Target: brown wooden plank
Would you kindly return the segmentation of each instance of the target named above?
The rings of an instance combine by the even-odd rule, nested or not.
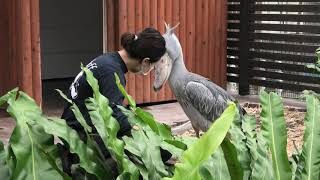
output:
[[[1,82],[0,91],[0,96],[4,95],[7,91],[8,90],[9,80],[8,76],[10,73],[9,71],[8,73],[9,61],[9,12],[9,1],[0,1],[0,64],[1,62],[0,71],[0,84]]]
[[[202,7],[201,9],[202,0],[200,0],[195,2],[196,12],[196,35],[195,44],[196,52],[195,56],[197,57],[197,61],[195,63],[195,72],[199,74],[201,74],[201,63],[199,62],[202,62],[201,49],[202,31],[201,33],[202,23]]]
[[[172,25],[173,21],[173,3],[172,1],[174,0],[166,0],[165,3],[165,8],[166,6],[165,13],[165,17],[167,24],[168,24]],[[172,97],[172,93],[170,88],[167,82],[164,87],[165,95],[165,100],[171,99]]]
[[[179,23],[180,21],[179,30],[179,35],[180,33],[179,39],[181,44],[184,57],[184,61],[186,65],[187,66],[188,66],[188,62],[186,58],[186,19],[187,15],[186,10],[186,0],[180,0],[179,3]]]
[[[143,29],[143,23],[142,10],[143,12],[142,0],[135,0],[135,32],[141,32]],[[144,103],[143,102],[144,87],[143,80],[143,76],[139,75],[136,75],[135,78],[135,99],[138,104]]]
[[[215,57],[214,61],[216,62],[215,65],[215,76],[214,81],[219,85],[221,84],[220,80],[219,76],[220,78],[221,60],[221,1],[217,1],[216,4],[216,13],[215,18],[217,19],[216,24],[217,31],[216,32],[216,37],[217,35],[215,46],[216,46],[215,50]]]
[[[177,25],[180,21],[180,10],[179,12],[180,7],[179,0],[173,0],[172,3],[173,3],[172,8],[172,14],[173,18],[172,25],[173,26]],[[175,29],[175,33],[180,40],[181,35],[180,34],[180,30],[181,26],[180,25]],[[168,100],[174,99],[174,96],[170,88],[169,87],[171,96],[170,96],[166,99]]]
[[[128,28],[128,21],[127,0],[120,0],[118,1],[119,5],[119,22],[118,20],[119,28],[119,34],[118,41],[121,42],[120,39],[122,34],[126,32],[127,32]],[[129,73],[127,73],[126,76],[127,82],[126,86],[126,90],[130,95],[131,93],[131,89],[134,87],[131,87],[131,83],[129,79]]]
[[[157,28],[158,22],[157,24],[158,19],[157,14],[158,10],[157,5],[157,0],[150,0],[150,26],[154,28]],[[155,102],[158,101],[157,93],[153,91],[153,81],[154,73],[152,70],[152,72],[149,76],[148,74],[149,82],[147,89],[148,88],[150,89],[151,101],[151,102]]]
[[[31,47],[32,53],[32,58],[31,56],[32,64],[32,78],[33,85],[32,83],[33,93],[33,97],[37,103],[38,105],[42,106],[42,87],[41,74],[40,45],[40,27],[39,4],[39,0],[31,0],[31,6],[30,10],[31,14],[31,43],[32,49]]]
[[[18,64],[17,57],[17,27],[16,29],[17,20],[16,1],[10,1],[9,6],[9,32],[9,63],[8,70],[9,68],[8,78],[9,80],[7,86],[7,90],[8,90],[19,85],[18,77],[18,73],[16,72],[21,72],[17,65]]]
[[[145,28],[150,26],[150,0],[143,0],[143,27]],[[143,79],[144,88],[143,101],[146,102],[152,102],[150,88],[150,75],[146,76],[144,76]]]
[[[209,78],[210,78],[212,82],[214,78],[214,70],[215,62],[214,55],[215,57],[214,45],[216,36],[215,29],[216,19],[214,18],[215,16],[215,5],[216,1],[209,1],[209,10],[210,8],[209,15],[209,27],[208,25],[209,31],[209,44],[208,48],[209,52],[208,58],[209,57],[208,65],[209,69]]]
[[[158,16],[158,22],[157,20],[158,26],[157,24],[158,29],[162,34],[165,33],[165,27],[164,23],[165,19],[165,1],[163,0],[157,0]],[[165,99],[165,88],[163,88],[157,93],[158,97],[159,102],[160,101],[164,101]],[[154,79],[154,76],[150,77],[153,79]]]
[[[127,0],[127,12],[128,18],[127,24],[128,22],[128,27],[127,31],[133,33],[135,32],[135,1],[131,0]],[[130,84],[129,89],[130,87],[129,92],[132,96],[136,98],[136,97],[135,93],[139,90],[135,88],[137,87],[136,86],[135,75],[136,74],[130,73],[129,72],[128,81]]]
[[[204,63],[201,63],[203,74],[206,76],[204,77],[209,77],[209,70],[208,66],[210,59],[208,56],[209,51],[208,47],[208,43],[209,39],[208,40],[209,32],[209,28],[208,30],[209,24],[209,1],[207,0],[205,0],[202,3],[203,12],[202,10],[203,17],[203,36],[203,40],[201,44],[202,44],[202,52],[203,56],[202,61]]]
[[[117,49],[115,41],[116,41],[117,37],[115,32],[117,28],[116,29],[116,24],[117,24],[115,20],[116,20],[115,17],[119,15],[117,14],[116,13],[114,0],[106,0],[106,10],[107,18],[106,16],[107,22],[107,29],[106,27],[107,40],[106,45],[107,43],[107,51],[116,51]]]
[[[187,23],[186,21],[187,31],[187,37],[186,35],[187,46],[185,51],[188,70],[194,72],[195,70],[193,63],[194,63],[195,59],[194,53],[195,51],[195,44],[194,46],[195,38],[195,1],[188,1],[188,3],[186,3],[187,9],[186,11],[188,15],[186,17]]]
[[[20,86],[22,90],[30,96],[32,97],[33,95],[32,84],[32,63],[31,42],[31,24],[30,17],[31,19],[30,6],[30,1],[32,0],[26,0],[22,1],[18,1],[16,6],[18,14],[17,21],[18,21],[17,25],[18,33],[18,59],[19,63],[18,63],[22,68],[20,72],[19,71]]]

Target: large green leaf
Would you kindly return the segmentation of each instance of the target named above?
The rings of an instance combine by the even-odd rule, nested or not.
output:
[[[128,159],[124,153],[124,142],[117,138],[117,132],[119,131],[120,127],[117,120],[111,116],[113,111],[110,106],[109,108],[109,103],[108,99],[99,92],[99,87],[98,82],[95,78],[90,70],[82,66],[82,70],[85,72],[87,80],[89,84],[93,90],[93,98],[89,98],[86,102],[86,105],[89,111],[90,117],[94,125],[102,139],[107,149],[110,150],[113,157],[117,162],[120,173],[126,174],[130,173],[132,175],[131,178],[136,179],[138,178],[138,170]]]
[[[222,149],[223,149],[227,164],[228,164],[231,179],[249,179],[251,173],[250,162],[250,155],[249,150],[245,143],[247,139],[243,131],[241,126],[243,117],[242,116],[240,117],[239,113],[237,113],[229,131],[227,136],[228,140],[225,140],[222,144]]]
[[[8,156],[4,146],[1,140],[0,141],[0,179],[3,180],[9,180],[11,176],[8,163],[7,162],[7,156]]]
[[[309,94],[306,99],[307,101],[307,111],[304,122],[305,126],[305,130],[303,140],[304,142],[301,155],[299,159],[300,168],[303,169],[298,171],[297,178],[300,177],[305,180],[309,180],[318,179],[320,171],[320,146],[319,142],[320,136],[320,106],[319,99]]]
[[[117,74],[115,73],[116,84],[123,95],[127,100],[132,110],[135,114],[135,116],[136,116],[134,120],[136,120],[135,122],[140,124],[140,126],[144,126],[147,125],[156,133],[162,137],[166,139],[171,139],[173,138],[172,134],[171,129],[168,125],[161,123],[156,122],[152,114],[143,110],[144,109],[138,108],[136,106],[136,104],[134,100],[125,90],[125,89],[120,82],[120,80]],[[123,111],[127,111],[125,110],[122,108]]]
[[[242,123],[242,129],[246,136],[246,144],[250,151],[250,159],[251,157],[250,166],[252,171],[251,178],[254,180],[264,180],[273,179],[273,175],[272,162],[269,156],[265,138],[260,134],[257,134],[256,130],[257,126],[255,117],[251,116],[244,116]]]
[[[39,179],[62,179],[58,172],[54,169],[48,161],[46,157],[38,148],[38,144],[41,144],[45,148],[56,148],[53,141],[53,136],[45,133],[42,127],[36,125],[36,121],[40,119],[42,114],[39,108],[33,100],[29,96],[22,92],[19,92],[19,96],[17,98],[13,96],[10,97],[7,102],[9,106],[7,110],[10,115],[16,119],[16,125],[10,138],[10,147],[14,155],[15,159],[15,165],[14,170],[12,173],[12,179],[32,179],[34,180]]]
[[[136,108],[135,111],[136,116],[138,117],[144,122],[148,125],[149,125],[152,130],[156,133],[162,137],[166,139],[172,139],[172,135],[170,127],[162,123],[159,123],[155,121],[154,117],[150,113],[145,111],[140,108]]]
[[[160,151],[161,137],[157,136],[152,130],[147,131],[139,130],[132,130],[132,138],[126,137],[123,138],[126,144],[126,149],[130,152],[138,157],[140,157],[148,173],[148,178],[146,179],[154,180],[161,179],[161,177],[168,176],[168,172],[166,171],[165,166],[161,158]]]
[[[92,132],[92,128],[89,126],[81,113],[81,112],[77,105],[69,99],[67,97],[61,90],[57,89],[56,90],[60,95],[63,98],[72,105],[69,107],[73,112],[76,118],[81,125],[85,130],[85,134],[86,133],[88,137],[89,135],[87,134]]]
[[[287,134],[286,125],[284,117],[283,106],[281,99],[279,96],[272,92],[268,94],[263,90],[260,94],[260,99],[262,106],[262,110],[261,114],[262,124],[261,130],[262,134],[266,139],[269,146],[271,150],[272,156],[275,179],[280,180],[287,180],[291,179],[292,173],[291,175],[291,170],[286,149],[287,141]]]
[[[80,166],[84,169],[89,173],[96,175],[99,179],[103,179],[107,176],[106,175],[110,176],[112,175],[105,172],[109,169],[107,169],[104,164],[99,157],[94,148],[84,143],[80,138],[77,132],[66,124],[65,120],[57,118],[51,118],[51,120],[45,119],[46,118],[41,118],[37,120],[40,125],[44,127],[44,129],[47,133],[52,134],[61,138],[66,141],[69,145],[70,152],[78,155],[80,162]]]
[[[241,179],[243,179],[243,175],[244,175],[243,169],[239,160],[236,147],[231,143],[229,139],[225,138],[221,145],[222,151],[223,149],[223,154],[229,171],[230,176],[232,180]]]
[[[118,86],[118,88],[123,95],[124,95],[125,99],[127,99],[128,102],[131,107],[132,108],[136,108],[136,103],[134,99],[130,95],[126,93],[125,89],[122,85],[120,81],[119,76],[118,77],[117,73],[114,73],[115,78],[117,86]]]
[[[206,161],[203,164],[200,168],[200,174],[203,180],[227,180],[231,179],[228,170],[227,164],[225,160],[223,152],[221,148],[218,148],[210,158]]]
[[[0,97],[0,107],[6,102],[10,99],[12,99],[12,98],[17,96],[18,88],[16,88],[10,91],[4,95]]]
[[[200,180],[201,178],[199,173],[199,169],[203,163],[205,161],[212,155],[222,142],[226,135],[236,114],[236,105],[233,103],[231,103],[221,116],[214,122],[207,132],[188,149],[184,153],[182,158],[181,163],[177,163],[175,169],[173,178],[164,178],[167,179],[178,180],[182,179],[187,180]]]
[[[182,142],[182,139],[173,136],[171,130],[167,125],[156,122],[152,115],[150,113],[146,112],[142,109],[138,108],[131,110],[131,111],[121,106],[118,106],[127,117],[131,125],[131,126],[139,128],[145,130],[143,131],[147,131],[151,130],[155,133],[160,136],[163,142],[161,142],[161,147],[166,150],[167,150],[171,153],[176,157],[180,157],[181,156],[181,152],[187,149],[187,148],[186,144]],[[152,129],[150,125],[150,124],[154,125]],[[139,116],[138,116],[136,112],[139,112]]]

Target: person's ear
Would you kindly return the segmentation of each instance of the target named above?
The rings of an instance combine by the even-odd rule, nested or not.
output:
[[[143,59],[142,62],[142,63],[146,64],[150,64],[150,58],[147,57]]]

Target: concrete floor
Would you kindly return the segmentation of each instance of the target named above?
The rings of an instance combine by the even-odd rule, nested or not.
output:
[[[184,123],[188,121],[188,119],[186,116],[178,103],[170,103],[166,104],[156,105],[144,107],[144,109],[153,114],[156,119],[160,122],[165,123],[171,126],[176,126]],[[4,144],[8,144],[9,138],[15,125],[15,120],[9,117],[2,117],[4,116],[0,117],[0,140],[2,140]],[[46,116],[56,117],[60,117],[62,113],[62,108],[56,108],[58,107],[50,108],[47,107],[43,109]]]

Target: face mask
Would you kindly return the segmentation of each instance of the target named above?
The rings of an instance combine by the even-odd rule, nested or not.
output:
[[[146,64],[148,63],[142,63],[140,67],[140,71],[136,74],[147,75],[154,67],[154,65],[150,63]]]

